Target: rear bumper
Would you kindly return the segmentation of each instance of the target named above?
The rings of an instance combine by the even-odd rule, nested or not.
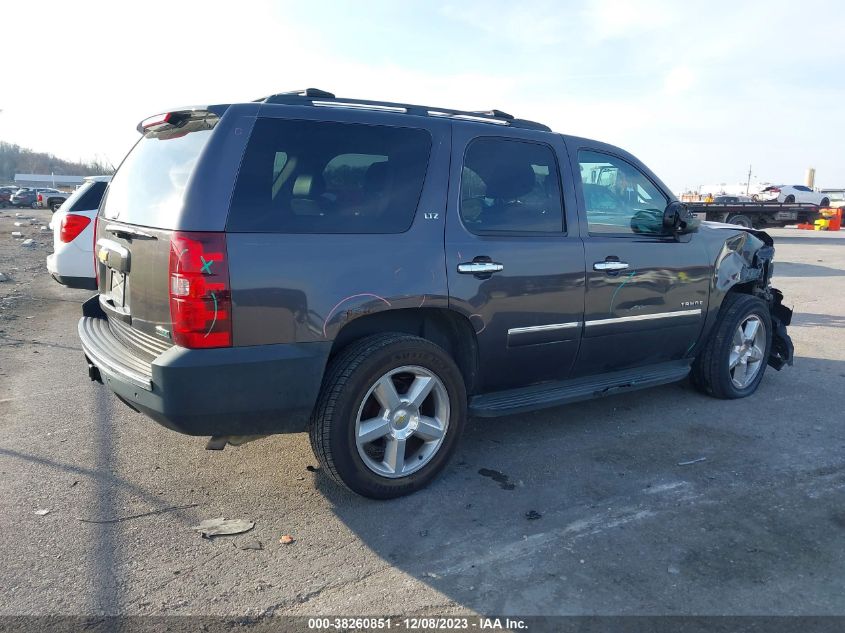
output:
[[[47,257],[46,262],[48,272],[54,280],[63,285],[72,288],[92,290],[98,289],[95,276],[88,276],[68,274],[60,274],[59,269],[63,268],[60,263],[58,253],[53,253]]]
[[[149,363],[134,355],[112,333],[96,296],[83,304],[83,315],[78,328],[91,379],[103,382],[126,404],[171,429],[191,435],[250,435],[303,431],[318,395],[331,344],[326,342],[192,350],[174,346]]]
[[[70,288],[92,290],[96,290],[97,288],[96,279],[92,277],[69,277],[63,276],[53,273],[51,273],[52,278],[59,283]]]

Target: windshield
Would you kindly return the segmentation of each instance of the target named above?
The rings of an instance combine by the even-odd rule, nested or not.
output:
[[[181,126],[158,132],[147,132],[130,152],[116,173],[109,187],[103,206],[103,217],[133,224],[158,228],[173,228],[180,212],[184,193],[188,180],[199,157],[210,137],[217,120],[217,116],[206,113],[202,118],[190,120]]]

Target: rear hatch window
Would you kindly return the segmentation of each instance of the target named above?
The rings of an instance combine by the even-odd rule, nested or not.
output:
[[[237,232],[323,233],[398,233],[406,231],[412,223],[425,178],[431,147],[431,135],[424,129],[319,121],[311,121],[264,118],[257,121],[248,145],[233,196],[227,230]]]
[[[103,208],[103,216],[109,219],[137,225],[166,229],[176,228],[184,194],[188,180],[219,119],[214,113],[203,112],[199,115],[187,115],[186,119],[159,131],[147,131],[123,162],[111,182]]]
[[[176,236],[183,200],[190,177],[219,120],[217,115],[207,111],[168,114],[166,122],[159,116],[159,123],[147,128],[142,137],[122,163],[105,192],[97,225],[96,255],[100,304],[106,312],[113,334],[138,356],[148,362],[172,345],[169,265],[172,239]]]

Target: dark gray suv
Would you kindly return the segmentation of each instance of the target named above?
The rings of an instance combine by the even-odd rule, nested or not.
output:
[[[79,331],[92,379],[103,381],[127,404],[177,432],[212,436],[211,444],[239,443],[246,436],[309,430],[312,446],[326,473],[359,494],[381,499],[407,494],[429,483],[450,459],[467,417],[507,415],[677,381],[691,374],[694,385],[719,398],[740,398],[754,393],[768,364],[777,369],[792,362],[792,345],[786,331],[792,315],[771,285],[773,243],[764,232],[698,222],[649,169],[626,151],[600,142],[553,133],[545,126],[497,111],[473,112],[403,104],[348,100],[311,88],[245,103],[169,111],[139,123],[141,138],[122,163],[100,204],[95,250],[99,294],[85,303]]]

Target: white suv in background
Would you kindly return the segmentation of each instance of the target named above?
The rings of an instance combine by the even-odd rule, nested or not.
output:
[[[112,176],[92,176],[85,178],[85,183],[76,190],[58,209],[54,214],[50,224],[54,234],[54,253],[47,257],[47,268],[52,277],[58,282],[69,287],[96,290],[96,284],[93,254],[94,224],[100,202]]]
[[[831,200],[826,194],[817,192],[806,186],[802,185],[777,185],[767,187],[760,192],[755,198],[759,201],[790,203],[804,203],[813,204],[821,206],[827,206]]]

